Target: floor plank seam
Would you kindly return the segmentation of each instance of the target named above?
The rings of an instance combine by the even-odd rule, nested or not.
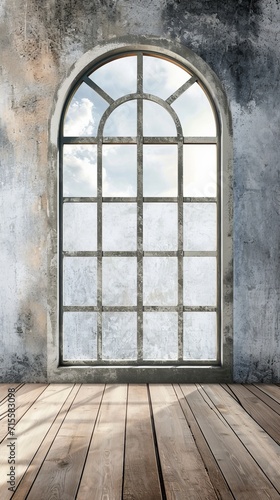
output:
[[[106,387],[107,384],[104,384],[102,395],[100,399],[99,405],[92,431],[88,446],[88,447],[84,462],[81,472],[79,480],[77,487],[77,490],[75,496],[75,500],[77,499],[79,492],[80,486],[82,481],[83,475],[87,461],[89,452],[94,434],[95,429],[97,424],[101,408],[104,395]],[[75,400],[77,396],[77,394],[73,402],[73,404]]]
[[[129,389],[129,384],[127,384],[127,388],[126,405],[125,423],[124,436],[124,442],[123,461],[123,465],[122,484],[122,490],[121,497],[123,500],[124,494],[124,490],[125,472],[125,466],[126,452],[126,448],[127,430],[127,419],[128,407]]]
[[[167,500],[163,476],[163,473],[160,458],[158,446],[157,436],[156,431],[154,418],[153,414],[153,410],[149,384],[147,384],[147,388],[149,404],[151,423],[152,430],[154,442],[155,452],[157,465],[158,469],[158,473],[160,485],[161,490],[162,500]]]

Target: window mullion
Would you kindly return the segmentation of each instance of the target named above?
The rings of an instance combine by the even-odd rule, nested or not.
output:
[[[97,318],[97,360],[100,361],[102,360],[102,138],[100,135],[98,138],[97,153],[97,305],[98,309]]]
[[[137,99],[137,359],[139,363],[143,359],[143,101],[142,97]],[[137,56],[137,93],[142,96],[143,94],[143,56],[141,52]]]
[[[178,361],[183,361],[183,254],[183,202],[184,201],[183,194],[183,137],[180,137],[178,143]]]

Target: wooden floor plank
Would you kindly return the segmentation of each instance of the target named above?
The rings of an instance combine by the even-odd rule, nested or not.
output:
[[[17,384],[8,383],[4,384],[0,384],[0,415],[2,414],[2,410],[1,412],[3,402],[6,401],[7,401],[8,395],[8,389],[15,389],[15,393],[17,391],[19,387],[21,387],[22,384]]]
[[[68,499],[75,498],[87,454],[89,444],[103,394],[104,385],[83,385],[78,392],[72,405],[56,437],[29,493],[28,500],[48,500],[52,498]]]
[[[225,500],[233,500],[233,496],[230,490],[206,440],[187,402],[179,385],[174,385],[174,388],[187,421],[195,440],[196,445],[203,461],[211,482],[218,498]]]
[[[46,384],[24,384],[17,390],[15,395],[16,417],[16,428],[18,423],[22,417],[26,412],[34,403],[39,396],[46,390],[47,386]],[[8,414],[7,401],[5,401],[3,406],[6,407],[6,411],[3,417],[0,421],[0,443],[4,440],[7,434],[8,424]]]
[[[275,385],[261,384],[254,384],[255,387],[264,392],[272,398],[279,404],[280,404],[280,386],[273,384]],[[248,386],[251,387],[251,386],[252,385]]]
[[[46,436],[25,473],[20,483],[19,484],[13,497],[13,500],[21,500],[27,498],[28,493],[40,469],[46,458],[48,452],[52,443],[56,436],[62,423],[68,412],[70,407],[73,402],[79,389],[80,389],[80,385],[75,385],[66,400],[64,404],[49,430]]]
[[[127,395],[127,385],[108,385],[105,390],[104,395],[90,446],[90,447],[78,492],[77,499],[84,500],[91,498],[95,500],[120,500],[122,495],[122,484],[124,449],[125,428]]]
[[[203,389],[231,427],[269,479],[280,494],[280,448],[271,437],[264,433],[262,428],[251,418],[243,408],[239,405],[225,392],[223,388],[218,385],[203,385]]]
[[[56,416],[68,395],[71,390],[71,386],[59,384],[48,386],[34,403],[27,411],[16,425],[16,434],[17,438],[16,445],[16,454],[17,452],[16,467],[17,481],[19,481],[28,467],[32,459],[45,436],[52,424]],[[10,493],[7,488],[7,474],[9,470],[9,466],[7,462],[7,444],[5,439],[0,446],[0,496],[1,500],[5,500],[10,498]]]
[[[229,386],[238,399],[238,400],[241,405],[262,428],[280,445],[280,428],[279,415],[256,396],[252,394],[246,386],[231,384]]]
[[[127,423],[126,428],[125,458],[124,477],[123,500],[141,500],[145,499],[154,500],[161,500],[162,498],[156,458],[148,396],[147,385],[130,385],[128,393]]]
[[[258,386],[250,385],[251,386],[247,386],[247,389],[256,396],[279,415],[280,415],[280,403],[279,403],[273,398],[261,390]]]
[[[235,498],[240,499],[251,498],[262,500],[265,498],[275,499],[279,499],[279,495],[259,467],[248,453],[238,438],[207,396],[203,397],[196,386],[188,385],[181,385],[182,390],[193,413],[210,447]]]
[[[150,391],[156,431],[158,447],[167,500],[175,500],[199,500],[213,500],[217,497],[207,474],[200,455],[198,451],[175,392],[172,386],[158,385],[150,385]]]

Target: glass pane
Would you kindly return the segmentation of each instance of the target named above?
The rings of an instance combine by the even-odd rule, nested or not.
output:
[[[90,312],[65,312],[63,316],[63,356],[64,360],[79,360],[86,359],[97,360],[97,314]]]
[[[178,356],[178,317],[177,313],[169,312],[171,313],[148,312],[143,314],[143,358],[147,360],[175,360]]]
[[[189,251],[215,251],[216,249],[217,232],[216,223],[217,216],[216,211],[216,203],[184,203],[184,250]]]
[[[96,145],[64,145],[63,150],[63,196],[68,197],[95,197],[97,194],[97,149]]]
[[[103,203],[103,251],[136,251],[137,247],[136,243],[137,241],[137,207],[136,203]]]
[[[160,58],[149,56],[143,56],[143,87],[144,93],[147,93],[155,95],[165,100],[171,95],[188,80],[190,79],[190,75],[184,70],[172,62]]]
[[[95,306],[97,303],[97,259],[94,257],[69,257],[64,258],[63,273],[63,283],[64,305],[67,306],[84,306],[82,305]]]
[[[66,251],[95,251],[97,248],[97,207],[96,203],[65,203],[63,206],[63,249]]]
[[[165,108],[156,103],[152,101],[144,100],[143,103],[143,136],[152,136],[156,137],[163,136],[176,136],[177,134],[176,127],[172,117]]]
[[[90,77],[93,81],[115,100],[122,96],[132,93],[135,93],[137,89],[137,58],[134,56],[128,56],[108,62],[92,73]]]
[[[216,313],[208,312],[188,312],[184,314],[184,354],[183,356],[185,360],[215,360],[217,356],[217,344],[216,321]]]
[[[86,84],[82,83],[71,100],[65,116],[64,127],[64,136],[96,136],[100,120],[103,114],[108,107],[108,103]]]
[[[137,105],[136,100],[132,100],[124,103],[117,107],[110,115],[107,120],[105,124],[103,135],[109,137],[115,136],[118,137],[131,137],[129,136],[135,137],[137,134]]]
[[[184,305],[189,306],[216,306],[216,257],[184,257]]]
[[[217,170],[216,147],[215,145],[185,145],[184,148],[184,197],[215,197],[217,192]]]
[[[144,251],[176,251],[178,247],[178,213],[177,204],[173,203],[144,203],[143,208],[143,245]]]
[[[178,165],[177,146],[171,145],[143,145],[143,191],[145,197],[176,197],[178,192]]]
[[[206,95],[200,86],[196,83],[195,83],[171,104],[176,112],[182,124],[184,136],[196,136],[200,137],[207,136],[216,136],[216,127],[213,110]]]
[[[137,192],[137,148],[133,145],[109,145],[103,147],[103,196],[112,197],[131,197],[136,196]]]
[[[135,306],[137,303],[137,259],[132,257],[104,257],[102,261],[103,270],[102,275],[103,299],[103,306]]]
[[[144,305],[155,306],[172,306],[178,304],[178,274],[177,259],[172,257],[144,257],[143,262],[143,301]]]
[[[117,360],[124,359],[137,359],[137,313],[131,312],[111,312],[109,313],[103,313],[102,328],[103,326],[102,339],[102,358],[105,359]]]

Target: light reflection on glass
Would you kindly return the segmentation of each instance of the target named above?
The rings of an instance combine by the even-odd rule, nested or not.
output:
[[[137,207],[136,203],[103,203],[102,213],[103,221],[103,228],[102,232],[103,246],[103,251],[136,251],[137,243]]]
[[[197,136],[201,137],[206,136],[216,136],[216,126],[213,111],[209,101],[206,95],[200,86],[196,83],[195,83],[172,103],[171,105],[176,112],[181,122],[183,129],[183,136]]]
[[[184,360],[212,360],[216,359],[217,340],[216,327],[216,312],[186,312],[184,315]]]
[[[178,267],[177,258],[173,257],[143,257],[143,304],[153,306],[173,306],[178,304]]]
[[[89,77],[111,97],[115,100],[127,94],[135,93],[137,84],[137,58],[134,56],[128,56],[116,59],[105,64],[92,73]]]
[[[143,247],[144,251],[176,251],[178,247],[178,208],[176,203],[143,203]]]
[[[108,103],[86,84],[82,83],[74,95],[66,112],[64,124],[64,136],[96,136],[100,119],[103,114],[108,107]]]
[[[103,313],[102,318],[103,333],[102,336],[102,355],[103,359],[111,359],[115,360],[130,359],[137,359],[137,313],[131,312],[111,312],[109,313]]]
[[[102,278],[102,292],[103,304],[107,306],[136,306],[137,302],[137,259],[133,257],[103,257]]]
[[[82,306],[84,305],[95,306],[97,303],[97,259],[94,257],[65,257],[63,263],[63,279],[64,301],[64,305]]]
[[[177,147],[174,145],[144,145],[143,150],[143,191],[145,197],[172,197],[177,196],[178,190],[177,182],[178,178],[177,151]]]
[[[184,145],[184,193],[184,197],[215,197],[217,190],[217,170],[216,147],[215,145]]]
[[[65,203],[63,209],[63,249],[66,251],[95,251],[97,248],[97,203]]]
[[[190,79],[190,74],[175,64],[169,61],[163,59],[150,56],[143,56],[143,87],[144,93],[147,93],[155,95],[165,100],[171,95],[188,80]]]
[[[144,100],[143,103],[143,135],[146,136],[162,137],[163,136],[176,136],[177,132],[175,124],[172,117],[165,108],[156,103],[152,101]]]
[[[63,342],[64,360],[77,360],[88,359],[95,360],[97,357],[97,314],[93,312],[64,312],[63,329]]]
[[[131,197],[136,196],[137,192],[137,149],[135,145],[103,145],[103,187],[102,191],[104,197]]]
[[[216,232],[217,212],[215,203],[184,203],[184,250],[189,251],[216,251],[216,243],[217,237]]]
[[[97,194],[97,149],[96,145],[64,145],[63,152],[63,196],[68,197],[95,197]]]
[[[137,134],[137,104],[135,100],[131,101],[128,101],[122,104],[115,109],[110,115],[107,120],[105,124],[103,135],[109,137],[115,136],[118,137],[135,137]]]
[[[216,283],[217,279],[216,274],[216,257],[184,257],[184,305],[189,306],[216,306]]]
[[[177,313],[171,312],[167,313],[155,312],[144,312],[143,319],[143,358],[147,360],[171,360],[177,359],[178,353],[178,317]]]

